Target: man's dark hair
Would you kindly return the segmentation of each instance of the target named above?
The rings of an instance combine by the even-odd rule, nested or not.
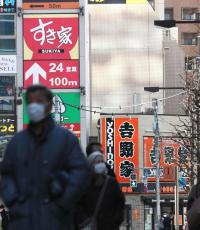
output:
[[[30,93],[34,93],[38,91],[39,91],[43,92],[45,97],[46,97],[46,99],[52,103],[53,98],[53,94],[52,93],[49,89],[42,85],[35,85],[28,87],[28,88],[26,92],[26,102]]]
[[[0,209],[4,209],[5,207],[2,203],[0,206]]]
[[[88,156],[93,153],[93,152],[98,151],[102,152],[102,145],[100,143],[96,142],[91,142],[93,143],[89,143],[86,149],[87,156]]]

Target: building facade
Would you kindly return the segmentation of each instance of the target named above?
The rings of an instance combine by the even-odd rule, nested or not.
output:
[[[98,111],[102,113],[140,113],[148,111],[152,106],[152,98],[162,98],[162,92],[151,94],[144,91],[144,86],[163,86],[163,76],[162,29],[154,27],[154,20],[159,19],[164,11],[164,5],[158,3],[161,1],[150,1],[150,5],[147,0],[142,1],[137,0],[135,1],[129,1],[125,4],[89,4],[88,9],[90,17],[90,68],[91,90],[91,105]],[[99,116],[97,113],[92,115],[92,128],[91,132],[93,136],[97,136],[97,131],[96,127]],[[163,113],[163,105],[161,101],[159,104],[159,111]],[[145,105],[141,106],[142,102]]]
[[[173,19],[179,21],[183,21],[188,20],[190,21],[195,20],[199,20],[200,18],[200,1],[198,0],[175,0],[177,1],[169,0],[165,0],[165,19],[168,20]],[[185,56],[189,56],[190,57],[199,55],[198,38],[200,30],[200,28],[199,24],[181,24],[177,25],[179,31],[178,34],[178,38],[179,44],[184,51],[185,52]]]

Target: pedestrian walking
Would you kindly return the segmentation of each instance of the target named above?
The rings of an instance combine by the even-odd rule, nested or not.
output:
[[[199,230],[200,222],[200,213],[199,209],[200,205],[200,183],[198,182],[197,184],[193,186],[190,192],[188,197],[187,210],[187,216],[188,226],[187,226],[189,230]]]
[[[80,147],[78,139],[69,130],[56,126],[51,116],[53,94],[45,87],[40,85],[36,85],[28,88],[26,94],[27,113],[30,120],[28,128],[16,134],[8,145],[2,165],[1,170],[2,177],[1,184],[1,195],[6,205],[9,209],[10,217],[9,230],[74,230],[73,215],[76,203],[87,185],[89,177],[89,167]]]
[[[106,175],[106,166],[103,157],[102,153],[96,151],[89,156],[88,159],[89,164],[93,173],[93,175],[91,183],[85,194],[82,198],[78,209],[77,214],[78,229],[85,230],[85,229],[96,230],[118,230],[121,223],[122,223],[124,216],[124,211],[125,199],[123,194],[120,189],[119,185],[115,178],[110,176]]]
[[[9,219],[9,215],[7,211],[6,212],[5,207],[2,203],[0,206],[0,230],[8,230]]]
[[[164,227],[163,220],[164,219],[160,218],[159,225],[159,230],[164,230]]]
[[[92,153],[96,152],[100,152],[103,156],[103,149],[101,144],[97,142],[93,142],[89,144],[88,145],[86,149],[86,151],[88,158]],[[107,175],[108,175],[112,177],[116,177],[115,173],[114,173],[113,169],[111,169],[110,165],[106,162],[105,161],[107,171]]]
[[[164,230],[171,230],[171,219],[168,214],[164,214],[163,217]]]

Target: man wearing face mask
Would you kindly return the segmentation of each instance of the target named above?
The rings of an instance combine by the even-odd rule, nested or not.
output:
[[[106,165],[104,161],[102,153],[98,151],[91,154],[88,158],[89,165],[93,173],[93,177],[90,185],[86,193],[82,198],[80,202],[77,217],[78,226],[77,229],[84,229],[85,225],[87,226],[89,220],[94,219],[98,230],[118,230],[121,223],[122,223],[124,215],[124,211],[125,199],[123,194],[120,189],[119,185],[115,178],[107,175],[107,170]]]
[[[17,134],[8,145],[1,168],[1,173],[2,177],[1,184],[1,195],[5,203],[9,207],[10,219],[9,230],[74,230],[73,216],[75,205],[77,201],[85,189],[89,176],[89,167],[80,147],[78,140],[70,131],[55,125],[51,115],[53,94],[44,86],[36,85],[27,89],[26,96],[27,111],[30,121],[28,128]]]

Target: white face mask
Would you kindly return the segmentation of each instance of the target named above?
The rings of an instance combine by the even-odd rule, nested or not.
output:
[[[44,104],[40,103],[32,103],[28,105],[27,106],[27,113],[29,118],[31,122],[35,123],[39,122],[45,118],[46,114],[45,115],[45,110],[46,106]]]
[[[105,174],[106,172],[106,165],[103,161],[102,163],[95,164],[94,166],[94,170],[96,174]]]

